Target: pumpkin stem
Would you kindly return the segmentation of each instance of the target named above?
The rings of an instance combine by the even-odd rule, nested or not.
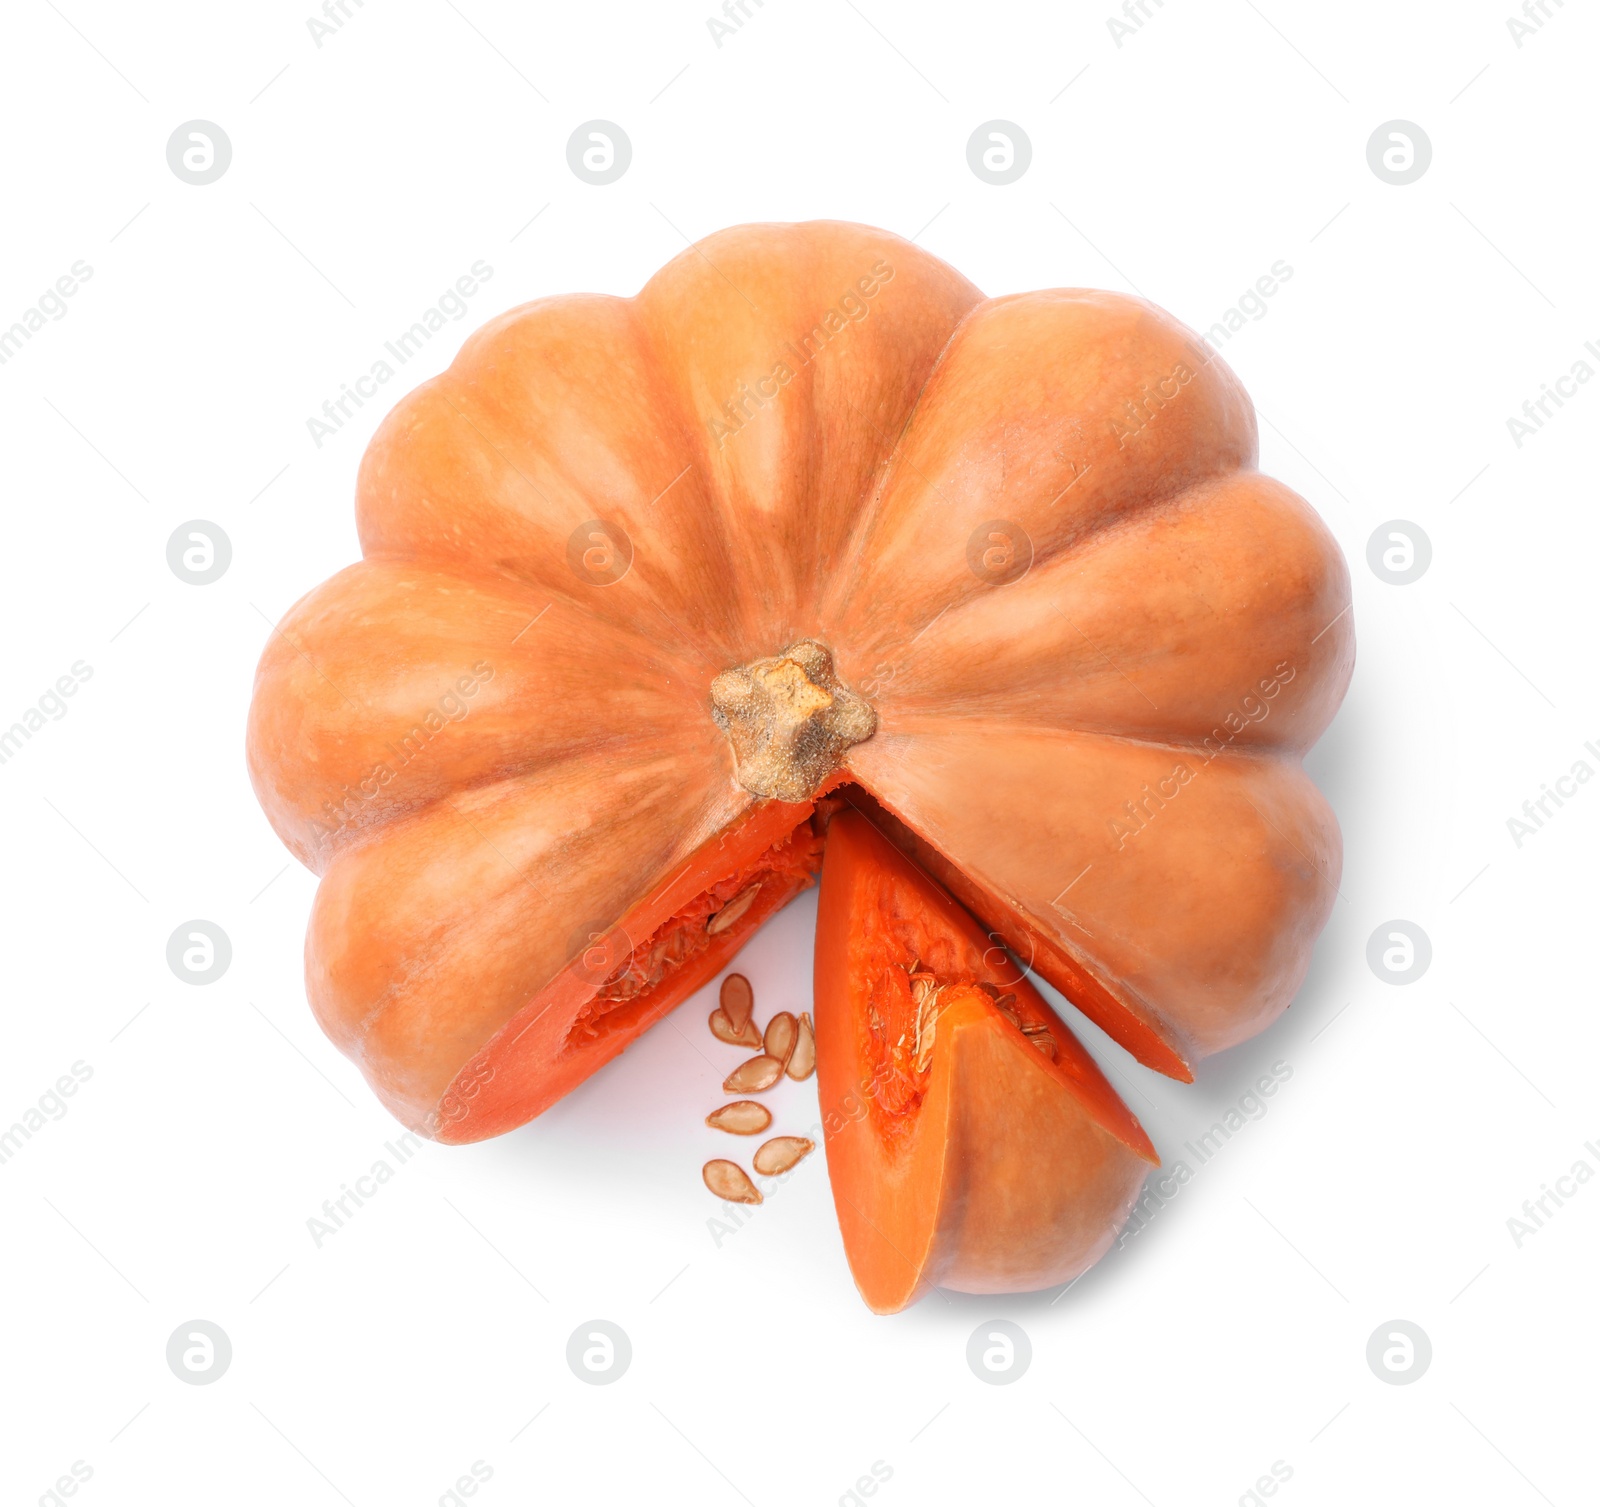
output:
[[[837,681],[829,648],[813,640],[800,640],[776,656],[726,670],[713,679],[710,690],[715,721],[729,735],[741,785],[756,796],[799,802],[811,799],[835,769],[844,750],[873,736],[878,720],[869,703]]]

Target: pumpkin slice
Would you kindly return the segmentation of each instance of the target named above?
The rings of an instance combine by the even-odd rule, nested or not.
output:
[[[816,937],[817,1073],[829,1172],[848,1259],[860,1293],[874,1312],[897,1312],[936,1286],[977,1293],[1028,1291],[1072,1280],[1106,1252],[1130,1212],[1149,1167],[1159,1162],[1149,1138],[1087,1053],[1010,958],[961,907],[854,810],[843,810],[828,827]]]

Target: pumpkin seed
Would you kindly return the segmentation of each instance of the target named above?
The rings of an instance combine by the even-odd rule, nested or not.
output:
[[[738,1094],[763,1091],[774,1085],[783,1074],[783,1064],[775,1058],[763,1054],[752,1058],[741,1064],[723,1083],[724,1092]]]
[[[787,1171],[794,1166],[814,1149],[814,1143],[808,1138],[796,1136],[780,1136],[764,1142],[758,1149],[753,1158],[753,1165],[756,1171],[765,1176],[775,1176]]]
[[[705,1118],[707,1126],[740,1135],[751,1135],[759,1133],[769,1128],[772,1122],[771,1112],[764,1106],[752,1100],[745,1099],[732,1102],[721,1107]]]
[[[724,1159],[714,1159],[703,1165],[702,1176],[706,1187],[718,1198],[730,1203],[761,1204],[763,1200],[761,1193],[738,1164]]]
[[[913,984],[913,997],[918,1006],[914,1060],[913,1065],[917,1072],[925,1071],[930,1064],[940,1007],[939,1002],[944,990],[933,984],[930,975],[926,983],[919,981]]]
[[[1046,1055],[1053,1061],[1057,1059],[1057,1046],[1052,1032],[1045,1022],[1030,1022],[1021,1027],[1022,1032],[1028,1041]]]
[[[738,894],[707,920],[706,932],[714,937],[733,925],[749,911],[755,900],[761,886],[759,881]]]
[[[741,1027],[736,1028],[723,1008],[719,1006],[711,1012],[708,1022],[712,1034],[719,1040],[728,1044],[760,1049],[763,1045],[763,1037],[752,1021],[747,1017]]]
[[[788,1077],[795,1081],[803,1081],[814,1075],[816,1064],[816,1049],[814,1031],[810,1015],[806,1011],[799,1018],[796,1042],[786,1070]]]
[[[786,1070],[798,1037],[798,1024],[794,1015],[788,1012],[778,1012],[768,1023],[763,1040],[766,1055],[776,1058]]]
[[[724,978],[719,995],[720,1006],[736,1029],[741,1028],[751,1018],[754,1002],[753,989],[746,977],[737,973],[731,973]]]

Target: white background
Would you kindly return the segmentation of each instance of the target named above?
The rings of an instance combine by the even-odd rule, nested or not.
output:
[[[1570,2],[1518,48],[1498,4],[1170,0],[1117,46],[1102,3],[981,5],[960,14],[902,0],[769,0],[718,48],[704,0],[535,8],[497,0],[370,0],[318,49],[301,6],[6,0],[0,327],[81,259],[94,275],[0,371],[0,483],[6,503],[0,725],[9,725],[80,659],[94,674],[1,771],[6,941],[0,1130],[82,1061],[93,1075],[0,1169],[0,1489],[29,1505],[82,1461],[84,1503],[435,1504],[478,1462],[492,1471],[476,1502],[836,1503],[882,1461],[876,1502],[1236,1503],[1279,1461],[1282,1504],[1593,1502],[1596,1186],[1587,1183],[1519,1247],[1506,1222],[1581,1157],[1599,1170],[1592,861],[1600,788],[1590,784],[1517,847],[1506,822],[1600,738],[1594,669],[1595,384],[1518,448],[1505,421],[1597,343],[1593,8]],[[890,1320],[864,1310],[846,1269],[819,1155],[718,1246],[699,1172],[727,1053],[705,1034],[702,996],[539,1121],[490,1144],[422,1151],[320,1250],[306,1220],[381,1155],[397,1128],[310,1019],[299,967],[313,878],[288,861],[249,792],[241,744],[254,664],[272,620],[357,552],[351,502],[359,454],[389,401],[446,364],[471,327],[524,299],[577,289],[629,293],[692,239],[745,220],[855,218],[914,237],[993,294],[1067,284],[1137,290],[1204,330],[1279,259],[1294,275],[1224,351],[1261,408],[1263,466],[1315,502],[1352,562],[1359,661],[1348,701],[1309,762],[1344,826],[1345,878],[1308,982],[1286,1019],[1178,1086],[1081,1028],[1170,1162],[1275,1060],[1293,1072],[1274,1100],[1143,1229],[1064,1296],[934,1297]],[[319,450],[305,422],[479,258],[494,276],[400,379]],[[811,896],[766,927],[741,958],[765,1012],[808,1005]],[[594,1317],[626,1329],[634,1361],[614,1386],[583,1386],[564,1361],[568,1335]],[[596,116],[622,125],[635,154],[620,182],[590,187],[567,168],[567,137]],[[167,1336],[193,1318],[224,1328],[234,1360],[215,1385],[183,1386],[165,1364]],[[206,988],[181,983],[164,959],[173,928],[199,916],[228,932],[232,967]],[[190,518],[219,523],[234,546],[227,575],[196,588],[167,568],[167,537]],[[195,117],[221,124],[235,155],[219,182],[195,188],[167,168],[167,138]],[[967,168],[967,137],[994,117],[1025,129],[1034,160],[1018,183],[994,188]],[[1034,1359],[1013,1385],[986,1386],[965,1363],[968,1336],[995,1317],[1025,1328]],[[1435,155],[1420,181],[1396,188],[1368,169],[1367,138],[1395,117],[1421,125]],[[1366,1365],[1368,1335],[1393,1318],[1422,1326],[1434,1359],[1413,1385],[1384,1385]],[[1394,518],[1427,531],[1433,564],[1414,585],[1388,585],[1367,566],[1368,536]],[[1433,965],[1405,988],[1374,976],[1367,938],[1394,917],[1427,931]],[[813,1123],[814,1083],[779,1090],[779,1129]]]

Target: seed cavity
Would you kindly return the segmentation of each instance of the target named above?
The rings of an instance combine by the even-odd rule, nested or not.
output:
[[[1026,1039],[1052,1061],[1057,1060],[1058,1050],[1054,1036],[1048,1025],[1042,1022],[1031,1022],[1020,1027]]]
[[[1035,1020],[1023,1020],[1016,1007],[1017,995],[1011,992],[1001,993],[992,985],[985,984],[979,986],[994,999],[998,1011],[1023,1034],[1027,1041],[1051,1061],[1058,1060],[1058,1046],[1048,1022]]]
[[[706,1187],[716,1196],[726,1202],[746,1204],[759,1204],[763,1202],[762,1195],[739,1164],[723,1159],[714,1159],[703,1165],[702,1176]]]
[[[774,1085],[783,1074],[783,1063],[776,1058],[763,1054],[750,1059],[734,1070],[722,1084],[725,1093],[740,1094],[764,1091]]]
[[[769,1128],[772,1122],[771,1112],[763,1105],[755,1101],[746,1099],[726,1104],[707,1116],[705,1122],[707,1126],[737,1135],[752,1135],[760,1133]]]
[[[775,1176],[788,1171],[814,1150],[814,1143],[808,1138],[797,1136],[779,1136],[766,1141],[757,1150],[753,1158],[753,1165],[756,1171],[764,1176]]]
[[[707,934],[714,936],[720,934],[732,926],[748,912],[756,899],[761,886],[759,881],[739,893],[708,919],[706,926]]]
[[[809,1012],[804,1012],[799,1018],[796,1041],[786,1069],[787,1076],[793,1081],[804,1081],[814,1075],[816,1064],[816,1048],[814,1030]]]

